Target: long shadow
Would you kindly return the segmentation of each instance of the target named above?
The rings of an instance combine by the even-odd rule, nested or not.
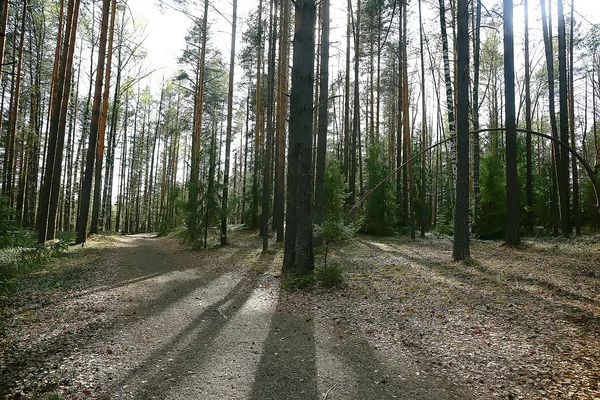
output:
[[[437,377],[429,375],[422,375],[418,364],[410,364],[411,359],[407,359],[405,363],[385,364],[377,355],[372,347],[360,333],[355,331],[356,328],[347,324],[343,324],[333,327],[337,339],[327,349],[332,353],[348,368],[350,373],[337,374],[330,380],[337,381],[338,385],[331,386],[332,392],[331,399],[391,399],[424,400],[436,399],[441,400],[459,399],[464,400],[473,398],[457,386],[450,383],[443,377]],[[350,383],[348,379],[354,379]],[[354,331],[352,335],[347,334]]]
[[[445,276],[464,283],[475,288],[481,288],[482,284],[492,288],[496,291],[505,294],[508,289],[519,295],[544,304],[544,308],[554,309],[558,306],[562,309],[569,321],[575,324],[582,330],[594,335],[600,335],[600,317],[591,313],[587,309],[562,302],[569,300],[598,306],[600,302],[590,297],[584,296],[571,292],[544,280],[496,271],[481,265],[466,266],[459,263],[447,263],[441,264],[438,260],[433,260],[424,255],[420,258],[405,254],[398,250],[384,250],[379,247],[363,240],[363,244],[378,251],[396,255],[401,259],[433,271],[441,276]],[[514,285],[515,283],[531,285],[546,289],[560,300],[537,294]],[[496,298],[487,298],[482,300],[493,312],[504,312],[506,307],[502,307],[495,303]],[[511,318],[513,324],[517,324],[520,320]],[[505,288],[502,283],[509,284]],[[530,322],[524,322],[525,326]]]
[[[9,392],[13,382],[24,377],[32,364],[43,366],[49,366],[61,361],[65,357],[69,357],[69,353],[74,347],[85,348],[94,341],[101,341],[109,337],[115,331],[116,327],[124,327],[137,323],[142,319],[150,318],[169,308],[194,291],[207,287],[224,274],[241,269],[237,261],[226,265],[210,266],[209,272],[200,271],[200,275],[196,278],[183,281],[177,280],[162,284],[162,295],[150,301],[135,303],[125,309],[123,314],[116,314],[107,319],[93,319],[86,325],[75,332],[67,332],[55,336],[51,339],[39,342],[35,345],[31,345],[17,350],[19,357],[11,356],[12,350],[7,350],[3,356],[5,360],[4,370],[0,370],[3,377],[0,381],[0,393]],[[141,277],[125,284],[139,283],[146,279],[164,274],[173,270],[166,270],[163,272],[157,271],[145,277]],[[232,254],[234,260],[251,250],[251,248],[240,248]],[[239,289],[248,282],[251,273],[240,280],[235,290]],[[214,309],[227,300],[223,300],[216,305],[208,307],[207,311],[218,314]],[[127,318],[134,315],[138,318]],[[235,291],[229,294],[235,295]],[[107,290],[106,287],[100,290]]]
[[[269,333],[263,345],[261,357],[254,383],[249,399],[259,400],[270,399],[280,400],[297,399],[318,399],[316,356],[314,329],[314,309],[311,304],[298,304],[303,300],[308,298],[297,294],[281,291],[279,297],[277,307],[272,319]]]
[[[222,315],[227,314],[231,319],[249,298],[255,286],[256,274],[250,271],[238,284],[231,288],[227,295],[208,307],[194,318],[188,325],[166,344],[152,351],[151,355],[138,365],[132,371],[121,376],[117,379],[99,395],[98,399],[111,399],[121,393],[126,383],[128,392],[135,393],[135,398],[165,398],[171,388],[175,386],[188,376],[188,372],[193,366],[201,364],[211,350],[213,344],[218,338],[219,334],[229,321]],[[218,310],[226,305],[223,311]],[[164,362],[168,357],[170,362]]]

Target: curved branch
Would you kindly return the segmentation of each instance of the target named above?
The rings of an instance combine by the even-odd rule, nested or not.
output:
[[[559,140],[549,135],[532,130],[517,128],[517,131],[523,133],[540,137],[547,139],[567,149],[581,164],[587,172],[593,185],[596,198],[596,206],[600,212],[600,186],[596,175],[594,171],[581,155],[568,145]],[[403,168],[417,158],[439,146],[449,142],[453,138],[447,138],[432,145],[416,154],[399,166],[380,182],[375,186],[364,194],[350,210],[350,212],[354,212],[366,199],[370,194],[381,186]],[[467,132],[470,135],[477,133],[493,132],[504,131],[504,128],[484,128],[474,131]]]

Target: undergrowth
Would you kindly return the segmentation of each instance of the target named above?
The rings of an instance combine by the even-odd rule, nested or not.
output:
[[[317,285],[329,289],[341,286],[344,281],[343,270],[336,264],[330,264],[326,266],[317,268],[312,272],[305,274],[298,274],[292,273],[285,276],[281,281],[281,288],[291,291],[300,290],[310,290]]]
[[[48,242],[44,244],[35,244],[27,246],[11,247],[5,248],[0,250],[0,294],[5,294],[11,291],[19,278],[37,271],[43,267],[52,259],[61,256],[68,252],[69,248],[68,243],[61,240],[52,242]]]

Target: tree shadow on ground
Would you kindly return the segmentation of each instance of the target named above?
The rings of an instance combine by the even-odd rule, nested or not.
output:
[[[173,338],[159,348],[153,349],[150,356],[137,365],[130,371],[117,378],[98,398],[105,399],[111,399],[124,390],[130,393],[134,393],[136,398],[167,398],[168,391],[179,384],[195,366],[203,362],[223,328],[228,324],[229,320],[246,302],[252,293],[256,279],[256,273],[250,272],[233,287],[229,291],[225,297],[207,307],[199,314],[181,331]]]
[[[341,370],[329,371],[329,383],[331,390],[331,399],[391,399],[422,400],[437,399],[441,400],[460,399],[471,399],[470,395],[441,377],[426,375],[416,357],[406,354],[395,354],[401,361],[386,362],[385,358],[381,358],[361,333],[356,331],[356,327],[345,323],[334,326],[330,332],[334,339],[327,340],[324,344],[325,351],[333,358],[337,359],[341,365]]]
[[[163,253],[157,257],[151,257],[157,250],[152,250],[153,246],[142,241],[137,243],[139,248],[132,247],[126,250],[125,258],[134,259],[144,253],[145,257],[137,268],[140,276],[131,280],[117,283],[109,287],[100,287],[87,291],[84,295],[102,291],[108,291],[129,285],[144,284],[143,282],[172,272],[177,268],[181,270],[191,267],[197,274],[194,278],[173,280],[163,283],[160,294],[148,301],[133,302],[125,307],[122,314],[113,313],[107,318],[96,318],[94,313],[104,313],[103,309],[90,310],[90,319],[75,331],[66,331],[51,338],[31,344],[24,348],[18,349],[19,357],[12,357],[10,349],[2,355],[5,361],[2,372],[6,379],[0,380],[0,393],[8,393],[11,388],[11,383],[24,378],[32,365],[47,366],[50,371],[50,365],[55,365],[75,352],[94,346],[105,349],[105,344],[111,342],[117,328],[123,328],[139,324],[156,316],[180,302],[195,291],[205,289],[210,291],[213,283],[227,274],[239,273],[241,275],[235,286],[219,301],[206,307],[205,311],[188,327],[187,332],[191,334],[203,324],[202,319],[210,318],[215,324],[206,328],[210,335],[216,337],[224,322],[217,309],[227,302],[227,310],[234,310],[237,305],[244,304],[252,290],[256,275],[249,263],[239,265],[246,260],[242,258],[254,247],[229,247],[224,251],[212,251],[211,257],[221,257],[226,262],[208,263],[207,269],[197,269],[192,266],[177,265],[176,260]],[[273,260],[261,257],[260,262],[268,263]],[[175,267],[169,266],[171,261],[175,262]],[[118,298],[122,303],[128,299]],[[132,248],[135,253],[128,253]],[[144,270],[147,266],[149,274]],[[50,304],[53,308],[57,304]]]
[[[262,353],[251,394],[248,399],[260,400],[269,399],[318,399],[316,356],[314,328],[314,310],[313,303],[308,296],[302,296],[282,290],[279,295],[277,307],[273,316],[269,333],[262,347]]]
[[[525,300],[523,304],[533,304],[538,303],[542,309],[552,310],[556,315],[556,310],[562,310],[566,319],[588,333],[598,335],[600,331],[600,318],[589,311],[587,306],[592,305],[597,307],[600,303],[594,298],[567,290],[547,280],[543,280],[535,277],[506,272],[487,267],[479,262],[472,265],[458,262],[440,262],[439,258],[429,255],[425,251],[417,257],[403,252],[392,244],[387,250],[367,241],[360,241],[365,247],[396,256],[400,262],[408,263],[433,272],[439,276],[445,277],[481,292],[485,290],[491,291],[493,295],[480,298],[481,304],[486,306],[489,312],[510,313],[509,319],[515,324],[519,324],[519,319],[514,317],[515,311],[513,307],[507,308],[503,303],[502,299],[509,301],[521,298]],[[524,322],[526,328],[531,328],[529,319]],[[437,254],[433,248],[430,254]],[[525,286],[529,286],[530,290],[526,290]],[[425,247],[432,245],[426,243]]]

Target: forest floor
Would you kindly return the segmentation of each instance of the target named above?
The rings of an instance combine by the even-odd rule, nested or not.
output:
[[[332,290],[317,287],[308,292],[279,290],[279,272],[284,251],[277,245],[267,252],[260,251],[260,238],[253,232],[235,231],[230,238],[231,245],[193,251],[178,238],[159,238],[148,235],[98,237],[84,249],[73,248],[70,255],[54,261],[44,270],[26,278],[16,293],[0,298],[0,398],[91,399],[590,399],[600,399],[600,241],[597,236],[572,239],[548,239],[529,241],[519,248],[502,247],[499,242],[472,242],[472,262],[451,263],[451,240],[432,236],[412,241],[405,238],[361,236],[349,243],[329,248],[329,260],[345,269],[345,286]]]

